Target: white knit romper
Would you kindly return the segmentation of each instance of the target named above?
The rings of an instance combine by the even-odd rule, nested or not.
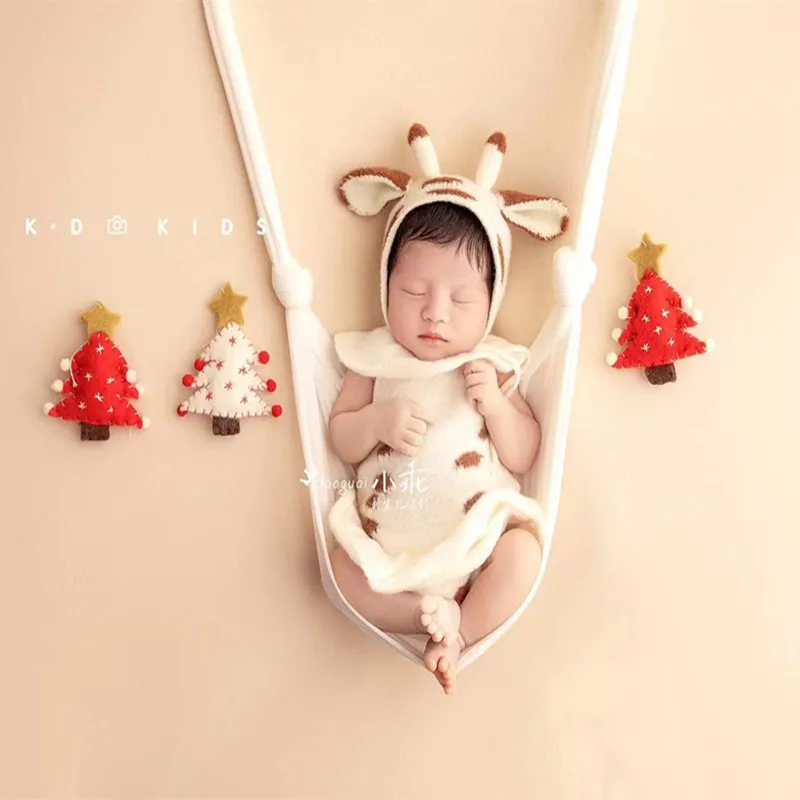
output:
[[[385,334],[373,332],[358,340],[336,338],[337,350],[346,366],[375,379],[373,403],[404,397],[427,407],[432,421],[415,456],[407,456],[380,442],[358,466],[355,490],[346,492],[336,503],[330,517],[333,534],[364,571],[374,590],[388,593],[409,590],[452,597],[489,555],[509,523],[526,524],[537,531],[541,512],[537,502],[521,494],[519,481],[500,461],[482,416],[467,396],[461,365],[480,357],[493,362],[500,372],[513,371],[501,389],[507,396],[518,387],[525,350],[495,337],[470,353],[433,362],[417,360]]]

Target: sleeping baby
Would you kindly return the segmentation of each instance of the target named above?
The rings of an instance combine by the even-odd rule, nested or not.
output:
[[[386,325],[373,331],[336,334],[333,343],[347,371],[329,421],[330,443],[340,459],[357,467],[356,486],[340,495],[328,519],[337,545],[330,556],[337,585],[351,606],[374,625],[389,633],[428,635],[424,662],[448,694],[453,693],[459,654],[502,624],[520,606],[536,580],[541,560],[539,504],[521,493],[518,476],[532,468],[539,445],[540,427],[519,389],[529,350],[490,334],[506,288],[511,244],[509,221],[539,239],[550,240],[565,231],[569,214],[561,201],[512,191],[493,191],[505,148],[504,135],[495,133],[487,142],[474,180],[441,173],[432,143],[423,126],[414,125],[408,137],[423,176],[417,182],[401,171],[381,168],[356,169],[344,176],[339,194],[353,212],[371,216],[396,200],[385,230],[381,260],[381,302]]]

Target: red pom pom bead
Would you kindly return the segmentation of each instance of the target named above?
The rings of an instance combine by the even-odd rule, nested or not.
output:
[[[187,373],[183,376],[182,381],[183,385],[187,387],[191,387],[194,382],[193,376]]]
[[[266,387],[268,392],[272,392],[275,391],[276,387],[276,383],[273,379],[269,379],[266,383]]]
[[[267,364],[270,358],[269,354],[266,350],[261,350],[258,355],[258,359],[261,364]]]
[[[283,411],[282,407],[279,405],[273,405],[271,409],[272,415],[272,416],[277,417],[281,416],[281,415]]]
[[[179,417],[184,417],[187,415],[188,411],[180,406],[180,404],[177,408],[177,413]]]
[[[194,365],[195,370],[199,372],[203,370],[207,364],[203,359],[199,358],[195,360]]]

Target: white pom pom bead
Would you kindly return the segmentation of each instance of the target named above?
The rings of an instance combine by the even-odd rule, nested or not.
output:
[[[140,397],[144,394],[144,389],[142,385],[140,384],[136,384],[135,387]]]
[[[628,308],[626,307],[620,307],[618,311],[618,315],[619,319],[623,320],[628,319]]]
[[[612,338],[615,342],[618,341],[622,334],[622,329],[618,328],[615,328],[612,332],[611,334]]]
[[[58,379],[53,381],[50,388],[54,391],[59,393],[62,392],[64,384],[62,380]]]
[[[50,410],[54,407],[53,403],[47,402],[49,403],[45,403],[43,407],[43,411],[45,415],[49,415]]]
[[[699,309],[695,309],[691,311],[691,316],[693,320],[697,323],[701,322],[703,318],[703,312]]]
[[[682,307],[684,310],[688,310],[692,308],[693,302],[692,298],[689,296],[685,296],[682,301]]]
[[[606,357],[606,362],[609,366],[613,366],[616,362],[618,358],[617,354],[613,353],[609,353]]]
[[[60,369],[65,372],[69,372],[71,364],[71,359],[65,358],[60,360]]]
[[[130,383],[135,383],[136,379],[136,372],[132,369],[128,369],[126,373],[126,380]]]
[[[715,341],[716,340],[711,339],[707,339],[705,345],[706,343],[706,351],[708,352],[712,352],[714,351],[716,346]]]
[[[151,424],[151,420],[147,417],[145,416],[143,417],[142,418],[142,425],[143,429],[145,429],[149,428]]]

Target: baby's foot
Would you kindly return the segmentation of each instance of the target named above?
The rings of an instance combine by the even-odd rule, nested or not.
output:
[[[460,627],[461,613],[460,606],[454,600],[436,596],[428,595],[421,598],[417,611],[418,625],[422,631],[428,633],[434,643],[451,644],[457,636]]]
[[[450,695],[455,691],[456,675],[456,666],[461,652],[464,647],[464,641],[460,633],[456,633],[450,644],[437,643],[432,640],[429,641],[424,654],[424,661],[426,668],[432,672],[444,689],[445,694]]]

